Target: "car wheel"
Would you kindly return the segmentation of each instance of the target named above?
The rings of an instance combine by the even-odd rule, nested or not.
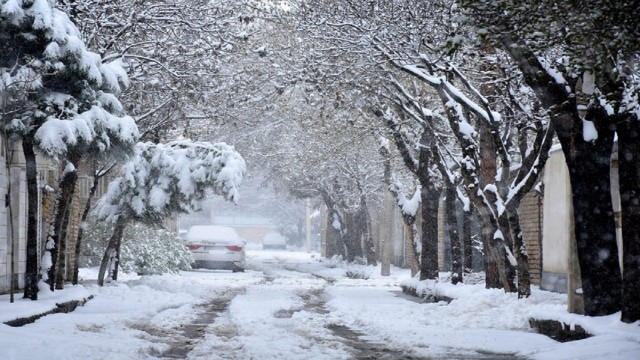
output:
[[[231,271],[235,273],[238,272],[244,272],[245,270],[244,268],[236,267]]]

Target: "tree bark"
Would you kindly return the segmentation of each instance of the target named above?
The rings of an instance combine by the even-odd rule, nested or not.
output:
[[[115,223],[114,230],[110,238],[104,253],[101,263],[98,276],[98,285],[103,287],[104,283],[105,276],[107,272],[109,264],[112,263],[117,267],[118,263],[117,259],[119,250],[118,248],[122,238],[127,221],[124,216],[120,215]],[[109,275],[113,276],[113,273],[109,274]]]
[[[384,195],[382,217],[380,220],[381,224],[379,227],[379,235],[381,239],[380,249],[381,259],[381,276],[390,276],[391,271],[392,253],[393,249],[392,236],[393,232],[392,228],[393,220],[393,211],[390,209],[395,209],[394,202],[394,196],[390,189],[391,181],[391,156],[387,147],[381,146],[379,151],[383,158],[384,170],[383,180],[384,188]]]
[[[467,273],[473,273],[473,248],[471,232],[471,227],[472,213],[473,207],[469,205],[469,209],[463,212],[463,223],[462,230],[463,232],[461,236],[463,244],[464,272]]]
[[[459,236],[456,212],[456,202],[457,198],[456,194],[456,190],[453,184],[449,184],[446,189],[446,218],[447,232],[451,243],[452,265],[452,276],[451,280],[453,285],[463,281],[463,249],[460,236]]]
[[[506,292],[518,292],[517,275],[518,275],[517,270],[518,262],[517,258],[513,253],[514,246],[513,245],[512,230],[510,225],[508,216],[504,213],[498,218],[497,229],[501,232],[503,237],[501,238],[494,236],[493,242],[499,256],[498,260],[500,265],[500,274],[503,287]]]
[[[63,193],[61,189],[59,189],[54,206],[53,217],[48,234],[47,239],[45,256],[47,256],[46,252],[48,252],[50,256],[50,266],[46,273],[46,278],[45,282],[49,285],[51,291],[54,291],[55,283],[56,269],[58,258],[58,251],[59,242],[58,237],[61,233],[57,229],[61,228],[64,218],[64,213],[61,209],[60,203],[62,202]]]
[[[622,313],[621,320],[625,322],[630,323],[640,320],[640,127],[637,119],[629,118],[618,124],[618,154],[621,203],[623,244],[622,303]]]
[[[110,277],[112,281],[117,281],[118,277],[119,269],[119,262],[121,255],[121,248],[123,235],[126,225],[122,225],[121,229],[116,228],[113,232],[117,232],[117,238],[115,252],[115,258],[111,259],[112,263],[110,270]],[[116,223],[116,227],[118,226]]]
[[[591,151],[578,151],[569,167],[572,190],[575,227],[575,234],[582,281],[586,315],[593,316],[607,315],[620,310],[621,290],[621,275],[618,262],[615,226],[610,190],[609,174],[610,170],[611,141],[591,146]]]
[[[58,266],[56,272],[56,276],[55,287],[58,291],[64,288],[64,284],[66,271],[66,255],[67,251],[66,246],[67,241],[67,236],[71,213],[71,199],[70,202],[66,207],[64,211],[64,216],[62,225],[61,229],[61,233],[59,237],[60,243],[58,254]],[[72,199],[74,193],[75,183],[77,179],[77,172],[75,172],[75,180],[73,180],[73,188],[69,191],[72,191],[70,195]]]
[[[489,289],[494,288],[500,289],[504,287],[500,279],[500,274],[497,261],[498,255],[494,246],[492,246],[493,236],[490,230],[492,226],[490,221],[487,221],[485,216],[481,216],[482,221],[480,237],[483,245],[485,276],[485,287]]]
[[[407,234],[408,241],[410,241],[410,260],[411,277],[414,277],[420,270],[420,266],[419,259],[420,255],[418,252],[417,247],[420,242],[420,237],[418,228],[416,222],[416,216],[406,212],[399,205],[399,208]],[[396,187],[389,186],[389,191],[396,204],[400,203],[400,196],[406,196],[403,194],[399,193]]]
[[[75,168],[78,163],[79,156],[70,156],[67,161],[74,166],[74,170],[65,172],[61,181],[59,189],[60,195],[60,201],[56,203],[59,207],[56,213],[55,223],[58,224],[54,229],[53,238],[56,244],[57,250],[57,255],[56,266],[51,266],[55,271],[52,285],[57,289],[63,289],[64,283],[64,276],[66,268],[66,239],[73,197],[78,176],[77,168]]]
[[[419,231],[414,217],[414,219],[409,226],[405,221],[408,237],[411,242],[410,247],[411,254],[410,255],[410,264],[411,276],[413,277],[420,272],[420,254],[417,247],[420,241]]]
[[[421,236],[422,246],[420,260],[420,280],[431,279],[437,279],[439,274],[438,269],[438,221],[437,221],[440,192],[434,185],[428,183],[423,186],[421,194],[422,198],[422,232]]]
[[[367,265],[377,266],[377,258],[375,249],[373,241],[373,237],[371,229],[371,219],[368,208],[366,200],[364,196],[361,197],[360,209],[362,218],[361,220],[363,223],[362,225],[363,229],[362,238],[363,248],[365,256],[367,260]]]
[[[33,300],[37,300],[38,296],[38,241],[37,237],[38,215],[38,203],[39,199],[38,192],[38,182],[36,156],[34,151],[33,144],[29,139],[25,138],[22,142],[23,153],[25,157],[27,192],[28,201],[27,210],[27,224],[26,255],[25,282],[24,297]]]
[[[482,236],[485,253],[485,273],[486,279],[485,283],[488,288],[502,288],[508,292],[514,291],[511,286],[508,277],[511,272],[507,268],[509,263],[505,258],[505,250],[501,240],[495,237],[497,230],[501,228],[498,223],[498,219],[494,214],[490,204],[486,204],[484,199],[479,199],[475,196],[471,195],[475,199],[474,204],[478,209],[481,214],[482,220]],[[480,190],[484,190],[487,185],[495,183],[497,175],[496,144],[494,140],[494,135],[488,126],[480,126],[479,131],[479,153],[481,166],[479,180]],[[475,189],[468,190],[471,194]]]
[[[347,210],[343,211],[342,221],[343,225],[340,232],[341,237],[346,249],[346,260],[353,263],[358,258],[363,258],[364,254],[362,246],[363,224],[361,212],[363,210],[359,209],[352,211]]]
[[[508,206],[507,213],[513,244],[513,252],[517,263],[518,293],[518,298],[525,298],[531,296],[531,285],[529,268],[528,255],[521,230],[519,216],[517,207],[519,203]]]
[[[610,189],[610,164],[613,142],[613,132],[609,121],[603,112],[593,112],[587,116],[593,118],[598,132],[598,138],[592,142],[585,142],[582,136],[582,121],[575,115],[565,113],[561,116],[551,117],[559,124],[555,125],[567,162],[572,190],[576,242],[581,274],[586,315],[593,316],[607,315],[619,311],[621,307],[621,275],[618,261],[615,225]]]
[[[342,228],[340,217],[335,209],[335,205],[328,194],[324,191],[320,192],[327,209],[326,240],[325,242],[327,259],[336,256],[342,256],[343,259],[346,259],[346,252],[340,236],[340,230],[334,226],[337,222]]]

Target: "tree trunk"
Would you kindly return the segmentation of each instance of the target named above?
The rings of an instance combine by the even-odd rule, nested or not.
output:
[[[110,238],[104,253],[101,263],[98,276],[98,285],[103,287],[104,283],[105,275],[107,273],[107,269],[110,263],[112,263],[117,266],[118,249],[127,221],[124,216],[120,215],[115,223],[114,230]],[[113,271],[109,275],[113,275]]]
[[[26,255],[25,282],[24,297],[33,300],[37,300],[38,294],[38,241],[37,237],[38,215],[39,208],[38,205],[38,182],[36,156],[34,151],[33,144],[30,140],[25,138],[22,142],[23,153],[25,157],[27,192],[28,199],[27,212],[27,224]]]
[[[61,233],[59,237],[60,243],[58,254],[58,266],[56,272],[56,277],[55,288],[59,290],[63,289],[64,285],[66,269],[66,242],[71,212],[71,202],[66,207],[63,221],[61,229]],[[75,180],[73,182],[74,184],[71,190],[71,197],[72,199],[75,186]],[[74,178],[77,179],[77,171]]]
[[[420,241],[419,231],[414,218],[410,225],[406,226],[408,238],[411,242],[411,246],[410,263],[411,277],[413,277],[420,272],[420,261],[419,263],[420,254],[417,247]]]
[[[54,206],[53,219],[52,223],[50,225],[42,261],[41,275],[45,283],[49,285],[51,291],[54,291],[55,279],[55,268],[57,260],[57,243],[54,237],[54,230],[56,226],[61,226],[62,218],[59,219],[59,223],[57,222],[59,218],[57,212],[59,211],[60,193],[58,193]]]
[[[464,271],[466,273],[473,273],[473,248],[471,232],[471,227],[472,213],[473,207],[469,205],[469,209],[463,212],[462,241],[463,245]]]
[[[340,231],[333,226],[340,223],[335,212],[335,211],[329,208],[328,212],[330,216],[327,216],[326,244],[327,257],[330,258],[334,256],[340,256],[344,259],[346,259],[346,253],[344,245],[341,240]]]
[[[336,256],[342,256],[343,259],[346,259],[346,252],[340,236],[341,231],[335,226],[343,227],[340,217],[335,209],[334,204],[331,198],[325,191],[321,191],[321,195],[326,206],[327,210],[326,238],[325,242],[327,259]]]
[[[117,281],[119,270],[119,262],[121,255],[121,249],[122,241],[124,230],[126,225],[122,225],[121,230],[115,229],[114,228],[114,232],[118,231],[118,235],[116,243],[115,252],[115,257],[111,259],[110,277],[111,281]]]
[[[501,279],[505,292],[518,292],[517,275],[517,269],[518,263],[516,257],[513,253],[513,242],[512,233],[509,221],[504,212],[498,219],[498,229],[502,234],[502,238],[494,236],[493,242],[498,254],[498,260]]]
[[[410,241],[410,261],[411,277],[414,277],[420,270],[420,266],[419,259],[420,255],[417,248],[420,241],[419,231],[416,222],[416,216],[406,212],[405,212],[400,205],[399,208],[407,234],[408,241]],[[398,190],[394,187],[389,187],[390,196],[389,197],[395,200],[396,205],[400,204],[399,198],[405,195],[398,192]],[[392,233],[391,229],[388,233]]]
[[[422,246],[420,260],[420,280],[431,279],[438,279],[438,220],[437,222],[440,191],[434,185],[427,183],[423,185],[421,194],[422,200],[422,232],[421,236]]]
[[[619,311],[621,307],[621,275],[618,261],[615,225],[610,189],[610,163],[613,141],[613,132],[607,124],[608,120],[596,121],[599,138],[593,142],[585,142],[581,133],[558,131],[569,170],[572,191],[576,242],[581,274],[586,315],[591,316],[607,315]]]
[[[497,224],[497,220],[492,213],[491,205],[485,203],[483,199],[478,200],[474,194],[475,188],[473,189],[467,189],[471,197],[475,199],[474,204],[479,212],[481,217],[481,230],[485,259],[485,274],[486,278],[485,283],[488,288],[504,288],[507,292],[510,288],[505,286],[505,276],[504,259],[502,256],[504,250],[499,248],[494,239],[495,233],[498,228]],[[479,127],[479,145],[480,159],[481,166],[479,179],[480,190],[484,189],[486,185],[494,183],[497,175],[496,145],[491,130],[486,126]]]
[[[482,228],[480,236],[483,245],[485,276],[485,285],[487,289],[496,288],[498,289],[503,288],[502,282],[500,280],[500,274],[497,262],[498,255],[495,248],[491,245],[493,240],[493,235],[490,230],[491,228],[490,222],[482,219]]]
[[[391,181],[391,157],[387,147],[381,146],[379,151],[384,160],[384,177],[383,175],[384,192],[383,209],[380,221],[379,232],[379,236],[381,240],[380,248],[381,258],[381,276],[390,276],[391,268],[393,246],[392,239],[393,229],[392,231],[393,221],[394,197],[390,189]]]
[[[531,287],[529,267],[528,259],[528,255],[521,230],[519,216],[517,208],[519,204],[511,204],[507,210],[507,214],[513,242],[513,252],[517,263],[518,293],[518,298],[525,298],[531,296]]]
[[[456,202],[457,198],[456,194],[456,190],[453,184],[448,184],[446,191],[446,203],[445,207],[446,213],[446,226],[451,245],[452,263],[452,276],[451,280],[453,285],[463,281],[463,265],[462,267],[463,250],[458,230],[458,226],[456,212]]]
[[[78,176],[77,170],[75,167],[78,163],[79,156],[70,156],[67,162],[73,165],[74,169],[70,171],[65,170],[59,187],[60,197],[60,201],[56,203],[59,207],[57,212],[55,222],[60,225],[55,227],[54,231],[53,238],[57,245],[57,266],[52,267],[55,271],[54,285],[56,289],[63,289],[64,280],[64,276],[66,268],[66,238],[68,227],[73,197]]]
[[[373,241],[373,237],[371,229],[371,219],[367,205],[366,199],[362,195],[360,206],[362,233],[362,243],[364,254],[367,260],[367,265],[377,266],[377,258]]]
[[[549,110],[549,114],[567,162],[573,197],[574,229],[580,266],[586,315],[595,316],[610,314],[619,311],[621,307],[621,276],[616,254],[617,250],[615,227],[610,190],[610,161],[613,137],[612,123],[602,111],[590,111],[587,115],[587,119],[592,119],[599,137],[590,143],[583,139],[583,120],[578,116],[576,100],[565,88],[565,84],[561,84],[554,80],[531,49],[507,32],[501,33],[501,43],[522,71],[526,82],[534,91],[544,107]]]
[[[343,221],[343,225],[340,233],[343,244],[344,243],[346,250],[346,260],[353,263],[357,258],[362,258],[364,254],[362,246],[362,237],[363,231],[362,226],[363,226],[360,213],[362,210],[358,209],[353,212],[344,210],[342,219]]]
[[[91,200],[97,190],[97,186],[99,177],[95,175],[93,184],[90,190],[89,196],[85,204],[83,212],[81,218],[74,251],[75,255],[74,261],[72,265],[72,284],[78,284],[79,272],[79,260],[81,251],[82,243],[83,238],[84,226],[88,217],[91,207]]]
[[[627,119],[618,126],[618,148],[620,191],[622,220],[623,256],[622,313],[621,320],[625,322],[630,323],[640,320],[640,129],[637,119]]]

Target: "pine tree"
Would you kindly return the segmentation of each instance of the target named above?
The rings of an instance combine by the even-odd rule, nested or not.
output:
[[[46,0],[23,1],[9,0],[2,3],[0,22],[0,36],[5,47],[1,61],[4,86],[13,85],[10,91],[12,111],[9,115],[3,113],[3,128],[14,139],[21,140],[27,164],[28,212],[27,239],[27,264],[25,296],[35,300],[37,296],[38,269],[36,228],[37,224],[37,180],[36,161],[34,148],[56,160],[64,162],[65,176],[62,180],[58,197],[56,215],[45,250],[42,273],[53,290],[58,243],[63,233],[63,225],[77,175],[75,171],[81,156],[112,152],[125,153],[137,142],[138,132],[133,119],[122,115],[122,108],[116,97],[127,80],[126,74],[119,63],[103,63],[99,55],[87,51],[76,28],[64,13],[56,9]]]
[[[165,144],[139,143],[134,157],[122,166],[121,175],[112,181],[107,192],[98,202],[94,213],[99,221],[105,220],[115,223],[115,227],[102,260],[98,279],[99,285],[103,283],[108,264],[112,264],[110,277],[116,281],[121,241],[124,230],[129,222],[134,221],[157,226],[167,217],[173,214],[190,212],[199,209],[201,203],[212,191],[230,201],[236,202],[238,198],[238,191],[246,166],[244,160],[232,147],[222,143],[212,144],[203,142],[176,141]]]

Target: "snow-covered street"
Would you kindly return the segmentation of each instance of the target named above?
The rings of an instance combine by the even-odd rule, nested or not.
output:
[[[509,359],[516,358],[565,359],[579,358],[634,359],[640,352],[640,329],[638,325],[620,323],[615,315],[599,318],[589,318],[567,314],[565,295],[535,290],[530,298],[522,301],[499,290],[487,290],[481,285],[437,285],[437,292],[455,299],[450,303],[423,303],[401,293],[400,282],[410,282],[408,270],[393,268],[391,277],[380,277],[379,268],[350,265],[320,258],[317,254],[286,251],[248,251],[248,269],[244,273],[198,270],[172,275],[138,277],[125,275],[119,283],[99,287],[95,285],[95,269],[82,269],[83,284],[50,294],[42,293],[42,300],[32,302],[21,298],[9,305],[7,296],[0,297],[0,318],[3,322],[37,313],[57,302],[96,296],[72,313],[49,315],[22,327],[0,326],[0,359],[126,359],[171,358],[204,359],[345,359],[358,358],[381,359],[426,358],[437,359]],[[565,344],[530,331],[527,319],[540,314],[578,324],[597,336]]]

